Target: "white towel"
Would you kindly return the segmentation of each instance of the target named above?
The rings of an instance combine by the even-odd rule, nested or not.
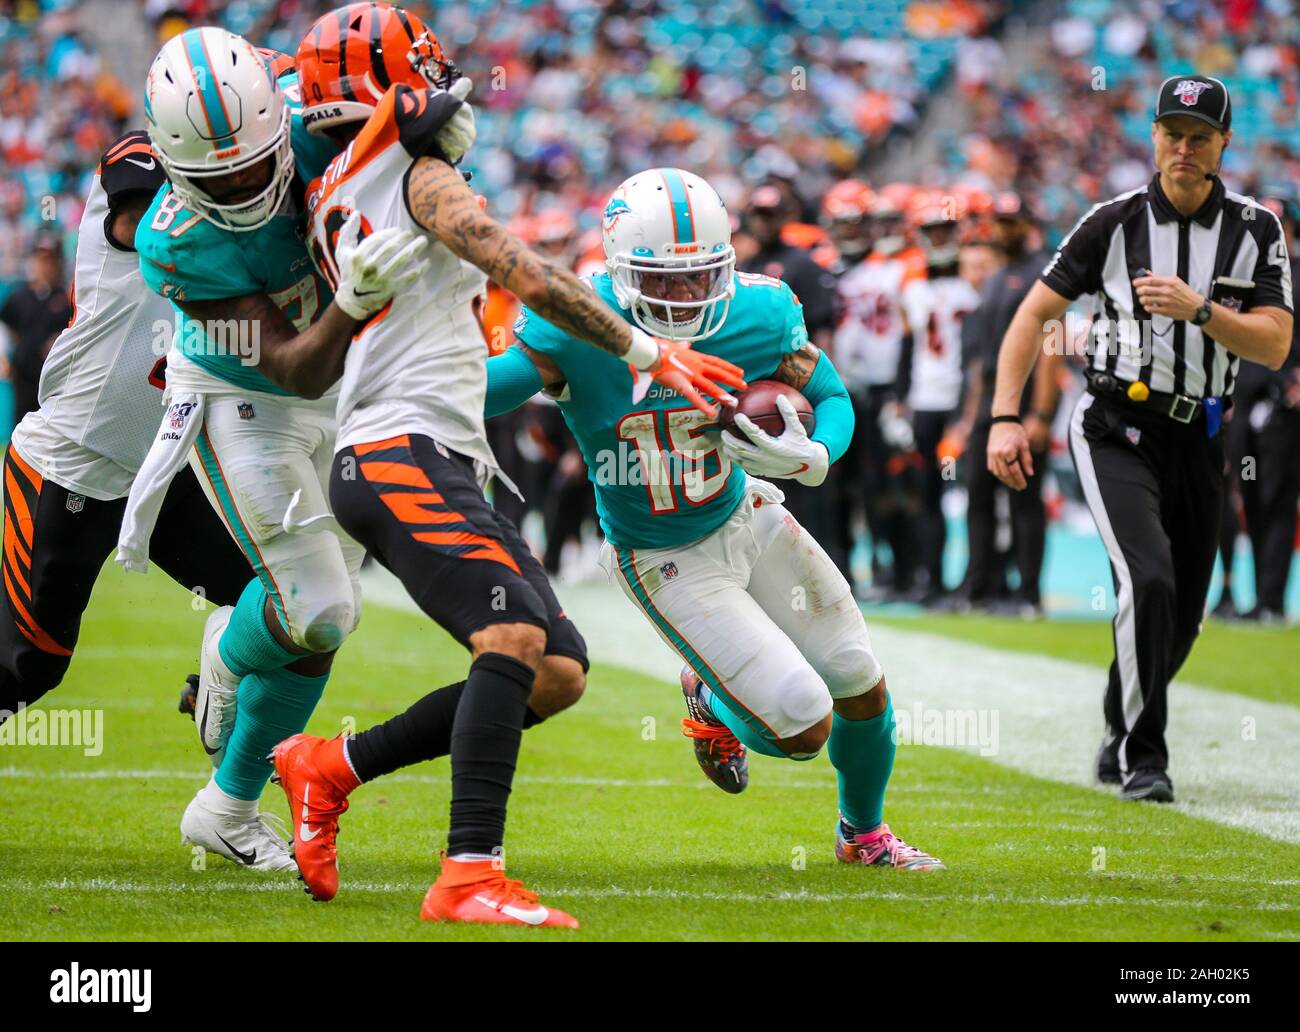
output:
[[[189,453],[204,422],[204,394],[192,391],[174,391],[171,396],[157,435],[132,485],[119,535],[116,561],[128,571],[146,572],[148,568],[149,543],[160,510],[171,481],[187,460]]]

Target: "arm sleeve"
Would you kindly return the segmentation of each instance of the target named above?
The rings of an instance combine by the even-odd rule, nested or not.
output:
[[[1072,301],[1083,295],[1097,292],[1101,285],[1101,270],[1106,250],[1104,243],[1106,229],[1099,204],[1083,216],[1063,241],[1053,257],[1040,275],[1040,280],[1057,293]]]
[[[816,427],[810,438],[827,448],[830,464],[836,461],[846,452],[853,435],[855,419],[851,400],[829,356],[823,352],[803,393],[813,406]]]
[[[1280,307],[1293,312],[1293,298],[1290,261],[1287,251],[1285,238],[1277,218],[1269,212],[1269,218],[1258,220],[1263,229],[1259,242],[1259,252],[1254,272],[1255,285],[1250,304],[1251,308],[1264,307]]]
[[[549,322],[525,306],[522,306],[511,329],[516,339],[535,351],[544,354],[562,364],[563,356],[575,347],[582,349],[588,346],[570,334]]]
[[[514,410],[524,404],[543,388],[540,371],[520,348],[512,347],[501,354],[488,359],[486,363],[487,383],[484,411],[486,419]]]

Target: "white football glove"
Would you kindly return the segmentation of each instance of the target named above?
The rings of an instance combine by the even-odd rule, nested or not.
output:
[[[461,105],[437,133],[436,140],[444,156],[453,164],[458,163],[476,140],[476,126],[473,108],[465,99],[472,89],[473,83],[471,79],[463,77],[455,81],[447,92],[462,101]]]
[[[794,479],[812,487],[825,481],[829,465],[829,454],[825,446],[810,439],[789,399],[781,395],[777,400],[777,406],[785,422],[785,429],[779,437],[773,437],[759,428],[743,413],[736,413],[735,423],[750,440],[746,441],[727,431],[720,433],[721,449],[728,458],[755,476]]]
[[[428,246],[428,237],[393,227],[377,230],[358,242],[361,225],[361,213],[354,211],[340,231],[334,254],[339,273],[334,299],[339,308],[354,319],[365,320],[384,306],[398,292],[414,283],[428,267],[428,259],[416,260]]]
[[[890,402],[882,407],[878,421],[883,441],[891,448],[901,451],[910,451],[915,445],[913,428],[902,406],[897,402]]]

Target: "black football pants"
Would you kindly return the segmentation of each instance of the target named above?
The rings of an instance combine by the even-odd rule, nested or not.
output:
[[[1167,768],[1167,686],[1187,657],[1201,625],[1218,543],[1224,492],[1224,447],[1221,433],[1209,439],[1203,417],[1184,424],[1134,404],[1085,392],[1073,411],[1070,433],[1071,451],[1086,498],[1110,559],[1117,603],[1113,626],[1116,655],[1110,669],[1104,709],[1109,735],[1119,739],[1118,754],[1122,771]]]

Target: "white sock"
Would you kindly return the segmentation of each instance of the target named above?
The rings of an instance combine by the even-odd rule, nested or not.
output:
[[[501,857],[491,854],[467,852],[448,856],[447,860],[460,863],[469,863],[499,860]]]
[[[242,820],[251,820],[258,814],[258,800],[240,800],[226,793],[217,783],[214,774],[199,793],[208,809],[220,815]]]

